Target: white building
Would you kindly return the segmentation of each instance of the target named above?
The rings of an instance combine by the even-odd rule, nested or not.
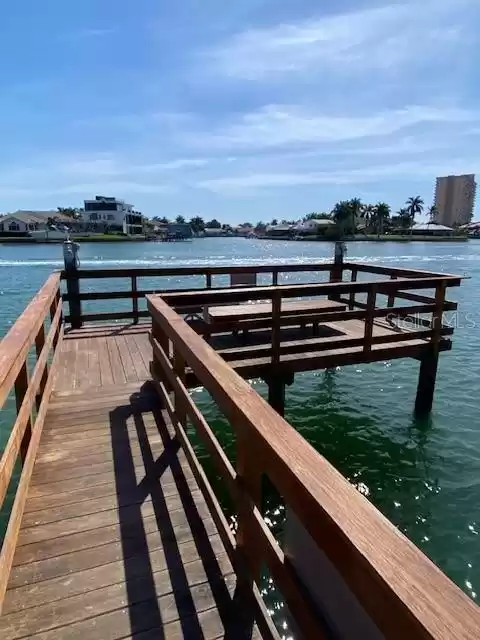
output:
[[[322,230],[323,232],[329,227],[335,226],[335,224],[332,220],[324,218],[326,219],[311,219],[298,223],[295,227],[295,231],[298,233],[308,235],[314,235],[318,234]]]
[[[94,200],[84,200],[84,210],[81,214],[82,220],[87,227],[91,227],[94,230],[105,229],[121,231],[129,235],[141,234],[143,231],[142,216],[140,212],[134,211],[133,206],[113,197],[96,196]]]
[[[465,175],[453,175],[442,177],[438,177],[436,181],[435,200],[436,213],[435,218],[435,223],[451,226],[460,226],[471,222],[475,205],[476,185],[474,173]]]
[[[48,220],[54,218],[56,222],[71,225],[73,220],[65,216],[54,210],[42,211],[35,211],[19,210],[0,217],[0,232],[19,233],[26,233],[46,229]]]

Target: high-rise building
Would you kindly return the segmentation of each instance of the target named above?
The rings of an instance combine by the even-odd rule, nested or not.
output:
[[[435,204],[437,211],[435,218],[435,222],[448,226],[461,225],[469,223],[472,219],[475,201],[476,189],[475,174],[467,174],[467,175],[439,177],[436,179]]]

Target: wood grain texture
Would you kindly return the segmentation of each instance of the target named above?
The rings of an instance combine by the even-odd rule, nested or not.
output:
[[[387,638],[474,638],[480,627],[480,609],[372,505],[261,398],[209,345],[204,342],[164,300],[153,296],[148,298],[148,306],[155,320],[173,343],[201,384],[205,386],[231,424],[246,430],[252,450],[263,454],[263,469],[314,540],[341,574],[348,586]]]
[[[56,273],[50,276],[46,282],[8,332],[0,343],[0,407],[3,405],[26,358],[31,345],[33,344],[49,310],[52,302],[56,297],[60,280],[60,274]]]
[[[52,400],[32,477],[0,623],[1,640],[28,637],[97,639],[130,637],[171,626],[171,633],[178,633],[176,623],[198,635],[200,628],[205,637],[216,637],[247,608],[238,601],[231,563],[184,453],[172,437],[173,428],[159,408],[157,396],[137,381],[135,394],[132,383],[120,385],[103,399],[100,392],[92,400],[88,389],[71,397],[71,411],[63,394]],[[86,410],[88,419],[97,416],[84,434],[78,421]],[[207,611],[202,628],[194,620]]]
[[[23,466],[3,541],[0,553],[0,614],[2,605],[19,533],[29,485],[47,411],[50,393],[52,389],[60,350],[58,348],[54,354],[42,400],[33,426],[31,439]],[[59,335],[59,344],[61,344],[63,333],[63,326]]]

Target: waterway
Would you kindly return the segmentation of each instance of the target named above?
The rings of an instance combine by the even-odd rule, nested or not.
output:
[[[356,242],[349,245],[348,259],[452,273],[468,276],[460,288],[450,290],[450,298],[459,301],[459,311],[448,318],[456,327],[453,350],[441,356],[434,409],[430,419],[418,422],[412,414],[419,364],[411,359],[340,368],[332,372],[313,372],[297,375],[294,384],[287,389],[286,419],[466,592],[475,600],[480,593],[480,240],[466,243],[398,243]],[[306,262],[331,259],[334,247],[329,243],[268,241],[217,238],[181,243],[162,243],[82,244],[80,255],[83,267],[93,268],[148,267]],[[60,245],[0,245],[0,336],[4,334],[51,271],[62,267]],[[227,450],[233,456],[233,442],[230,429],[202,391],[198,391],[198,399]],[[267,507],[268,518],[274,528],[281,529],[283,510],[281,503],[272,496]],[[0,447],[7,437],[11,418],[10,403],[0,416]],[[261,394],[266,394],[266,387],[260,381],[251,381]],[[156,286],[179,286],[174,279]],[[300,275],[291,274],[287,282],[299,281]]]

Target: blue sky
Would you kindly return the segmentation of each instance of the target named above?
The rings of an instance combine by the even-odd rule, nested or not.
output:
[[[62,0],[17,0],[0,8],[0,211],[82,205],[83,199],[99,194],[122,197],[148,215],[218,217],[227,222],[298,217],[311,211],[330,210],[336,200],[358,196],[367,201],[387,200],[396,210],[411,195],[421,194],[430,205],[436,175],[480,171],[480,85],[479,76],[480,4],[477,0],[416,0],[400,3],[294,0],[242,0],[233,4],[222,0],[134,0],[84,0],[75,3]]]

